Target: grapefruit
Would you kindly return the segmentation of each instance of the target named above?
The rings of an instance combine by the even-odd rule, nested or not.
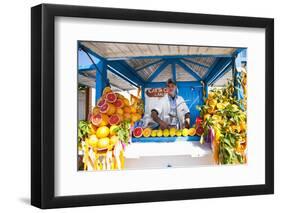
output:
[[[106,102],[106,100],[102,98],[98,100],[97,105],[100,109]]]
[[[141,137],[143,132],[143,131],[142,127],[136,127],[133,131],[133,136],[137,138]]]
[[[106,126],[101,126],[103,127],[99,127],[96,132],[96,136],[99,138],[104,138],[108,136],[110,131],[110,129]]]
[[[199,137],[200,136],[204,133],[204,128],[202,126],[198,126],[196,129],[196,133]]]
[[[99,114],[92,115],[90,121],[91,119],[92,124],[95,126],[106,126],[108,123],[108,119],[109,119],[107,115],[105,114],[97,113]]]
[[[116,109],[113,104],[107,103],[103,104],[100,108],[100,112],[105,114],[110,115],[114,114]]]
[[[145,128],[143,131],[142,135],[145,137],[149,137],[150,136],[152,132],[151,128]]]
[[[116,108],[120,108],[124,107],[124,103],[123,100],[119,99],[117,99],[114,104]]]
[[[102,149],[107,148],[110,143],[110,141],[108,137],[103,137],[105,138],[101,138],[99,139],[97,144],[98,148]]]
[[[108,103],[114,103],[117,99],[117,95],[115,94],[116,93],[110,92],[106,94],[105,98]]]
[[[111,125],[115,125],[119,124],[121,120],[118,114],[114,114],[110,116],[109,120],[109,124]]]

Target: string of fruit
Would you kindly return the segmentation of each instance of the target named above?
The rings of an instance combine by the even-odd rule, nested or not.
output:
[[[89,154],[89,150],[93,150],[94,152],[101,151],[113,151],[112,153],[117,153],[113,150],[117,147],[122,147],[123,151],[126,145],[130,142],[130,127],[135,122],[141,119],[144,108],[136,107],[136,102],[141,104],[141,100],[134,100],[131,105],[129,101],[122,95],[118,93],[113,92],[110,87],[106,87],[103,91],[101,98],[97,102],[97,106],[93,107],[92,113],[90,115],[88,121],[84,122],[88,124],[87,134],[78,140],[81,141],[85,141],[85,145],[81,147],[84,153],[84,162],[86,165]]]
[[[247,120],[246,113],[246,100],[238,101],[234,96],[235,89],[232,81],[229,81],[225,88],[211,90],[203,105],[199,108],[201,117],[203,118],[202,125],[204,129],[204,133],[201,138],[202,143],[208,142],[212,145],[214,161],[218,164],[241,164],[246,163],[247,133],[246,124]],[[246,88],[246,74],[244,74],[241,81],[244,88]]]

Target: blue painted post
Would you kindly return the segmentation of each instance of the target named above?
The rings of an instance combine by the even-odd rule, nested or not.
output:
[[[102,95],[103,90],[105,87],[107,83],[106,81],[107,79],[107,66],[106,61],[102,60],[97,64],[96,65],[99,71],[96,72],[96,104]]]
[[[244,99],[243,94],[243,88],[241,84],[241,77],[242,79],[241,70],[241,61],[239,57],[233,57],[233,70],[234,88],[234,97],[239,101]],[[241,103],[240,105],[242,109],[244,108],[243,104]]]
[[[208,85],[205,81],[204,84],[205,97],[208,97]]]

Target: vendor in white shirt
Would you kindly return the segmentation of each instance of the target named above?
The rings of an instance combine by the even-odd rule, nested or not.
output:
[[[163,97],[159,103],[156,103],[151,111],[151,117],[156,124],[154,128],[168,129],[173,127],[178,129],[185,128],[183,127],[189,128],[190,126],[190,114],[189,109],[185,102],[185,101],[182,97],[177,94],[178,90],[175,82],[171,79],[170,78],[167,82],[167,94]]]

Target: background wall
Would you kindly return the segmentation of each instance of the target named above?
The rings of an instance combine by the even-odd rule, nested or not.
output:
[[[1,49],[0,53],[1,63],[0,91],[1,97],[0,113],[1,125],[0,131],[1,135],[1,146],[0,204],[0,212],[10,212],[14,211],[23,212],[38,212],[39,210],[29,205],[30,189],[30,7],[42,2],[36,0],[22,1],[10,0],[1,2],[0,12],[1,40]],[[228,198],[152,203],[79,208],[51,210],[53,212],[87,212],[91,211],[114,212],[131,212],[137,210],[140,212],[148,212],[152,210],[158,212],[171,212],[175,210],[179,212],[235,212],[239,211],[252,212],[256,211],[267,212],[272,211],[281,206],[281,171],[280,166],[281,158],[280,147],[280,137],[276,133],[275,140],[275,166],[276,170],[275,179],[275,195]],[[267,0],[258,2],[239,0],[228,2],[224,0],[200,1],[172,0],[174,1],[153,1],[149,0],[133,1],[128,0],[118,1],[110,0],[104,1],[100,0],[96,1],[90,0],[68,0],[51,1],[45,0],[44,3],[72,4],[143,9],[162,10],[202,13],[234,15],[271,17],[275,17],[275,58],[278,59],[281,55],[281,47],[280,43],[281,31],[281,14],[278,5],[278,1]],[[275,132],[280,131],[280,93],[281,87],[275,83]],[[280,82],[281,76],[279,71],[281,67],[280,60],[276,60],[275,65],[275,82]]]

